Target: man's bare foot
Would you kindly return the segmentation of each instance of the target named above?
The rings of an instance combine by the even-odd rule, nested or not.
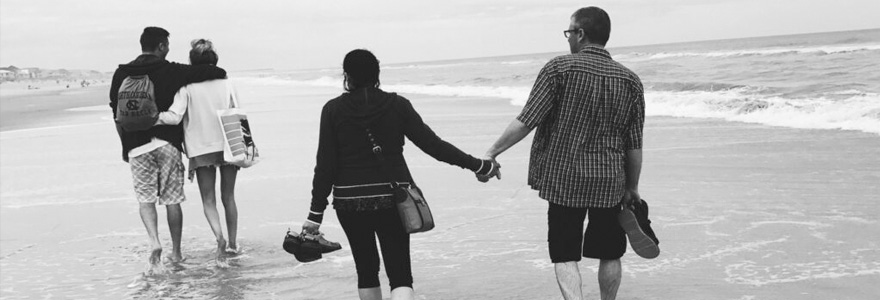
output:
[[[149,263],[147,267],[146,275],[154,275],[163,274],[167,272],[164,266],[161,261],[161,257],[162,249],[160,245],[156,245],[151,252],[149,259]]]

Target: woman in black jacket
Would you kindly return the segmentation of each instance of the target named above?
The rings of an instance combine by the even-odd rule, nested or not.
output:
[[[499,167],[494,161],[477,159],[439,138],[424,122],[408,100],[393,93],[388,93],[379,89],[379,62],[371,52],[357,48],[346,55],[343,64],[346,92],[328,102],[322,109],[318,150],[313,185],[310,213],[302,229],[308,233],[317,234],[331,191],[333,195],[333,206],[350,244],[357,270],[359,299],[381,299],[378,275],[380,261],[375,239],[378,235],[386,272],[390,282],[392,299],[413,299],[409,236],[404,229],[392,198],[389,179],[404,185],[412,184],[413,180],[403,156],[404,137],[435,159],[473,171],[483,178],[497,174]],[[372,151],[373,145],[368,137],[368,130],[381,149],[387,167],[383,167]]]

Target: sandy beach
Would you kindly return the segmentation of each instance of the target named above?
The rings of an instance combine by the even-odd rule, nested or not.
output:
[[[280,248],[286,229],[298,229],[308,212],[321,105],[342,90],[280,83],[273,84],[238,81],[242,105],[248,112],[255,140],[264,161],[239,173],[236,196],[240,214],[239,237],[245,251],[225,269],[213,266],[213,237],[204,217],[196,184],[187,183],[184,209],[183,268],[162,276],[144,276],[148,245],[131,186],[131,173],[120,157],[120,145],[109,115],[106,86],[3,97],[0,141],[0,299],[357,299],[357,279],[347,241],[331,209],[322,228],[329,239],[342,242],[344,249],[313,263],[301,264]],[[797,129],[695,118],[649,117],[645,124],[644,163],[640,193],[651,205],[651,217],[663,251],[656,260],[644,260],[630,251],[623,258],[624,273],[618,299],[875,299],[880,293],[879,205],[880,183],[880,135],[854,131]],[[503,180],[481,185],[469,172],[434,160],[409,143],[404,150],[411,169],[432,207],[437,226],[433,231],[412,235],[415,290],[420,299],[560,299],[546,245],[546,204],[525,184],[531,136],[501,156]],[[405,94],[437,134],[470,154],[480,156],[521,109],[505,100]],[[580,263],[586,297],[597,298],[596,261],[585,260]],[[160,210],[160,237],[169,250],[170,238]],[[387,297],[387,277],[380,276]]]
[[[53,81],[39,81],[37,82],[4,82],[0,87],[0,94],[2,98],[0,114],[0,131],[5,131],[30,128],[62,126],[80,124],[88,120],[94,120],[94,113],[101,113],[104,117],[109,110],[108,101],[109,83],[100,83],[85,87],[75,86],[67,89],[64,84],[57,84]],[[28,86],[43,86],[39,89],[27,89]]]

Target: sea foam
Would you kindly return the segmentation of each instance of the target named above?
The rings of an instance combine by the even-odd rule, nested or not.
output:
[[[383,84],[382,89],[393,92],[455,97],[483,97],[509,99],[512,105],[524,105],[531,89],[527,87],[509,86],[489,86],[467,85],[452,85],[438,84],[434,85],[416,84]],[[341,87],[341,79],[335,78],[328,76],[323,76],[318,78],[307,80],[285,79],[277,77],[251,78],[238,79],[244,82],[271,85],[300,85],[326,87]]]
[[[650,116],[664,116],[710,118],[718,118],[726,120],[795,128],[816,129],[833,129],[856,130],[871,133],[880,134],[880,95],[871,93],[860,93],[845,99],[831,99],[823,97],[800,99],[791,99],[778,96],[755,95],[746,89],[733,89],[721,91],[646,91],[646,114]]]
[[[720,51],[690,52],[672,52],[650,53],[642,53],[638,52],[620,55],[615,58],[625,61],[634,61],[658,59],[678,58],[683,57],[702,57],[717,58],[739,56],[766,55],[795,54],[832,54],[862,51],[873,51],[880,50],[880,44],[855,44],[851,45],[828,45],[808,47],[776,48],[763,48]]]
[[[645,97],[646,107],[646,115],[703,118],[715,118],[734,121],[804,129],[832,129],[855,130],[871,133],[880,134],[880,94],[853,90],[832,93],[826,97],[794,99],[775,95],[766,95],[755,92],[752,88],[744,87],[712,91],[646,91]],[[523,106],[527,101],[531,87],[521,86],[508,86],[397,84],[385,84],[382,88],[395,92],[457,97],[486,97],[508,99],[512,105]],[[273,77],[259,79],[265,84],[286,84],[331,87],[340,87],[339,79],[328,76],[308,80],[281,79]],[[836,99],[842,95],[845,99]]]

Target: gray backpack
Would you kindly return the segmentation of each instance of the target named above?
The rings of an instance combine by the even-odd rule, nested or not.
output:
[[[155,101],[155,97],[153,84],[148,75],[139,75],[135,76],[129,76],[124,79],[118,92],[118,99],[116,111],[116,122],[120,124],[125,131],[140,131],[149,129],[154,125],[158,118],[158,110]]]

